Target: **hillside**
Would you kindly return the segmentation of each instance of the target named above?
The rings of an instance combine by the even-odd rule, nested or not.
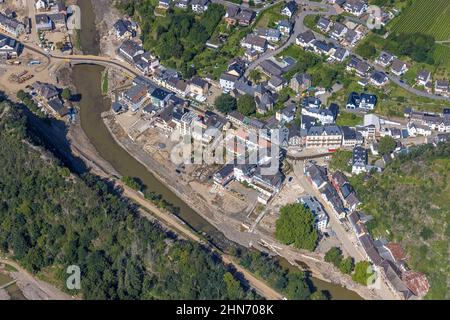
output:
[[[0,169],[0,252],[9,254],[24,267],[38,276],[63,288],[66,267],[70,265],[79,265],[82,272],[81,282],[82,286],[80,295],[87,299],[254,299],[255,295],[242,286],[225,264],[210,251],[195,243],[181,240],[165,232],[160,226],[138,216],[132,205],[116,195],[108,184],[91,175],[75,176],[66,168],[62,167],[50,153],[39,150],[29,143],[31,138],[27,132],[26,118],[6,103],[0,103],[0,158],[2,162]]]
[[[450,269],[449,265],[450,211],[450,141],[437,147],[426,145],[413,149],[410,153],[392,162],[382,174],[376,174],[366,181],[360,176],[351,178],[353,183],[364,204],[361,211],[374,217],[368,224],[370,231],[375,237],[380,236],[401,243],[406,250],[408,264],[416,271],[424,272],[430,281],[431,289],[427,297],[431,299],[450,299]]]

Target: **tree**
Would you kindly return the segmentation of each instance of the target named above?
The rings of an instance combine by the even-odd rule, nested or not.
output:
[[[377,51],[375,47],[371,44],[364,44],[363,46],[359,46],[357,50],[357,53],[363,57],[369,59],[373,58],[376,55]]]
[[[216,98],[215,101],[215,107],[221,112],[227,114],[237,108],[237,102],[235,98],[228,94],[222,94]]]
[[[337,247],[333,247],[327,251],[325,255],[325,261],[329,263],[332,263],[335,267],[339,267],[341,263],[343,257],[342,256],[342,252],[340,248]]]
[[[253,97],[247,94],[240,97],[237,102],[237,110],[242,114],[246,116],[253,115],[256,111],[256,104]]]
[[[238,280],[234,279],[233,275],[229,272],[228,272],[224,274],[224,281],[226,285],[228,295],[229,299],[234,300],[240,299],[243,297],[244,293]]]
[[[348,258],[344,258],[340,263],[339,269],[342,273],[347,274],[351,274],[354,268],[354,262],[352,257],[346,257]]]
[[[385,136],[381,138],[378,146],[378,150],[381,155],[389,154],[393,152],[395,150],[396,146],[396,142],[392,137],[388,136]]]
[[[313,215],[310,209],[306,209],[302,204],[296,203],[287,205],[281,208],[280,212],[280,216],[276,223],[275,237],[284,244],[293,245],[298,248],[313,251],[316,245],[318,238],[318,234],[316,229]]]
[[[329,294],[326,293],[326,292],[318,290],[311,294],[310,299],[311,300],[329,300]]]
[[[288,276],[289,281],[286,289],[288,297],[293,300],[305,300],[309,297],[311,293],[305,281],[305,275],[302,273],[293,273]]]
[[[70,100],[72,96],[72,94],[69,88],[64,88],[61,94],[61,97],[65,100]]]
[[[366,285],[366,286],[371,284],[369,280],[373,275],[374,273],[372,269],[371,264],[367,261],[361,261],[356,264],[354,273],[352,277],[353,280],[358,283],[362,285]]]

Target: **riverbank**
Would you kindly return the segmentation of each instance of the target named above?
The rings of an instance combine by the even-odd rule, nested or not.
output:
[[[7,298],[6,295],[13,300],[74,300],[74,298],[48,283],[37,279],[14,261],[3,259],[0,258],[0,271],[15,283],[13,285],[12,290],[3,290],[3,294],[0,289],[0,301],[2,297]]]

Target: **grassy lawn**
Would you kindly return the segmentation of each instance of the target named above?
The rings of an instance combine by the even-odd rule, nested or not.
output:
[[[336,124],[339,126],[347,126],[354,127],[358,125],[362,125],[363,123],[363,117],[357,114],[346,112],[342,110],[341,110],[337,119]],[[343,106],[342,104],[341,108],[345,108],[344,104]]]
[[[263,27],[268,27],[272,28],[276,26],[276,23],[284,18],[281,13],[281,10],[284,5],[284,1],[279,3],[265,10],[261,11],[256,20],[254,24],[256,28]]]

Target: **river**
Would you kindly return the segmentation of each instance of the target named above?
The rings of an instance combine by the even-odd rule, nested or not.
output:
[[[83,130],[100,155],[113,166],[115,170],[124,176],[136,177],[140,179],[149,190],[159,193],[168,201],[180,209],[179,216],[198,232],[203,232],[214,239],[214,244],[221,246],[229,242],[223,234],[186,204],[166,186],[162,183],[142,165],[117,144],[102,120],[101,113],[110,110],[111,102],[102,95],[101,88],[101,74],[104,68],[100,66],[90,65],[76,65],[73,69],[73,78],[74,84],[82,97],[80,104],[80,113],[81,125]],[[99,50],[98,36],[95,25],[95,14],[90,0],[77,0],[82,12],[82,21],[81,44],[85,53],[98,54]],[[312,283],[320,290],[328,290],[334,299],[361,299],[357,294],[340,286],[312,278]]]

